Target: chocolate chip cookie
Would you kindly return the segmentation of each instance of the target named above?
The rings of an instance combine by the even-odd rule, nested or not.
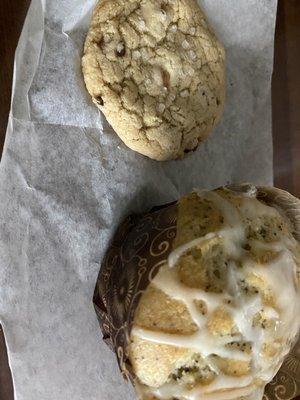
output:
[[[179,158],[196,148],[200,142],[207,137],[218,121],[223,111],[225,95],[225,51],[210,28],[196,0],[101,0],[94,10],[90,29],[86,39],[82,64],[85,82],[94,102],[104,114],[115,131],[128,147],[155,160],[167,160]]]

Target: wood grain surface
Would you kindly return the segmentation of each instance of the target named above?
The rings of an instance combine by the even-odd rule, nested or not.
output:
[[[300,0],[279,0],[275,42],[275,50],[273,84],[273,125],[274,159],[275,185],[290,192],[300,198]]]
[[[300,0],[278,0],[278,15],[276,27],[275,52],[273,84],[273,124],[275,185],[300,197]],[[10,104],[11,86],[14,53],[29,3],[29,0],[0,0],[0,122],[0,153],[1,153],[4,140]],[[13,387],[7,358],[4,337],[0,326],[0,400],[13,400]]]

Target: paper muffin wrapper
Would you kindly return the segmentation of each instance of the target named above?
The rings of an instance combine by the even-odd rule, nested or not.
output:
[[[131,380],[133,384],[136,378],[129,359],[128,346],[130,342],[130,333],[135,313],[140,297],[159,270],[160,266],[166,262],[172,250],[174,240],[176,236],[177,210],[177,201],[170,204],[153,208],[150,212],[140,215],[129,216],[118,228],[110,244],[103,260],[97,281],[93,300],[96,312],[103,335],[103,339],[116,354],[121,373],[126,380]],[[267,204],[277,208],[288,220],[295,238],[300,242],[300,201],[289,193],[275,188],[244,184],[226,186],[228,190],[245,193],[256,197]],[[266,387],[264,400],[287,400],[293,399],[300,394],[300,341],[298,341],[293,349],[286,358],[284,363],[273,381]]]
[[[94,295],[93,301],[105,342],[115,351],[121,372],[126,379],[134,380],[134,374],[129,361],[127,348],[128,346],[130,333],[135,311],[141,295],[167,258],[172,250],[172,244],[176,234],[176,226],[177,204],[172,204],[155,208],[143,215],[134,215],[127,218],[118,229],[103,260]]]

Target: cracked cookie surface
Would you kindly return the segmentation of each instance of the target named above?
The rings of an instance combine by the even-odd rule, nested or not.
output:
[[[86,39],[82,64],[85,82],[94,102],[103,113],[116,132],[128,147],[155,160],[167,160],[179,158],[196,148],[201,141],[206,138],[220,118],[224,107],[225,91],[225,56],[224,49],[208,26],[204,15],[195,0],[101,0],[94,11],[90,29]]]

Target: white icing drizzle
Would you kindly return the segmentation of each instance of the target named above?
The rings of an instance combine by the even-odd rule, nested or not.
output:
[[[291,301],[299,296],[297,288],[295,285],[295,269],[289,267],[294,264],[294,260],[293,256],[289,250],[286,249],[281,251],[279,256],[272,263],[268,268],[262,265],[257,265],[252,262],[245,263],[244,268],[245,272],[254,272],[263,278],[267,281],[273,293],[276,293],[276,302],[279,309],[281,323],[277,333],[282,336],[288,329],[289,335],[293,336],[297,335],[299,320],[294,316],[298,316],[297,311],[299,311],[299,303]]]
[[[163,265],[160,270],[158,275],[154,279],[152,283],[158,288],[174,299],[179,300],[186,304],[188,309],[192,308],[195,300],[201,300],[205,302],[209,313],[211,311],[220,305],[224,299],[224,295],[220,294],[206,292],[200,289],[189,288],[179,281],[176,270],[171,270]]]
[[[184,387],[180,387],[170,384],[166,384],[162,386],[162,387],[152,391],[153,394],[159,398],[163,399],[173,397],[194,400],[200,399],[202,400],[215,399],[224,400],[235,399],[239,396],[244,396],[248,394],[254,389],[250,386],[253,379],[249,376],[243,377],[227,377],[223,376],[219,378],[221,379],[216,379],[213,383],[187,391]],[[216,392],[221,391],[218,393]]]
[[[289,350],[289,344],[296,335],[300,324],[300,301],[299,290],[296,286],[296,266],[291,249],[295,244],[294,239],[284,238],[274,243],[263,243],[257,240],[251,240],[251,247],[264,250],[278,252],[279,256],[272,260],[267,264],[259,264],[248,256],[242,246],[246,240],[246,227],[242,221],[242,213],[251,219],[268,216],[272,217],[278,215],[276,210],[259,202],[253,202],[250,195],[246,193],[241,206],[241,214],[233,204],[215,192],[201,191],[197,195],[212,202],[224,217],[224,224],[218,232],[211,233],[176,248],[168,257],[168,266],[163,266],[152,282],[158,288],[173,299],[184,303],[198,329],[193,335],[171,334],[134,327],[131,334],[151,342],[190,349],[198,353],[217,374],[213,382],[204,386],[199,385],[192,390],[176,383],[170,382],[157,389],[142,386],[144,392],[149,392],[160,399],[169,399],[173,397],[186,400],[229,400],[252,394],[254,399],[261,399],[263,390],[254,386],[254,380],[259,379],[267,382],[271,380],[277,371],[283,358]],[[216,242],[222,243],[225,253],[232,260],[242,260],[244,267],[238,268],[235,261],[231,261],[228,267],[228,279],[226,291],[220,294],[187,287],[179,281],[176,266],[182,255],[195,246],[212,244]],[[233,336],[214,336],[207,330],[207,318],[216,309],[221,306],[229,312],[240,334]],[[239,282],[249,274],[253,274],[263,279],[276,296],[276,309],[263,305],[260,293],[249,296],[244,295]],[[242,361],[251,361],[251,372],[247,376],[235,377],[223,374],[215,365],[210,356],[213,354],[223,358]],[[267,359],[261,353],[265,341],[285,338],[286,344],[282,343],[278,356]],[[267,330],[253,324],[254,317],[261,312],[267,319],[273,319],[276,323],[276,330],[268,334]],[[238,340],[252,343],[251,353],[247,354],[225,345]],[[194,300],[204,301],[207,313],[202,315]],[[233,305],[226,304],[226,300],[234,299]]]
[[[170,254],[168,258],[168,264],[170,268],[174,267],[177,263],[182,255],[183,254],[190,249],[197,246],[201,244],[209,241],[218,237],[215,233],[209,233],[203,237],[195,239],[177,248],[173,251]]]
[[[245,239],[245,230],[241,222],[241,218],[239,213],[237,209],[228,201],[216,193],[209,191],[204,191],[198,191],[198,196],[204,198],[214,203],[216,207],[221,213],[224,219],[224,227],[219,230],[221,231],[214,233],[219,235],[223,239],[224,243],[224,247],[228,254],[235,258],[240,258],[242,254],[241,244]]]
[[[231,336],[226,337],[216,338],[204,329],[200,333],[199,331],[194,334],[187,336],[188,335],[170,334],[139,328],[135,328],[132,330],[133,334],[144,340],[147,340],[156,343],[191,349],[201,353],[202,357],[207,357],[212,354],[215,354],[221,357],[247,361],[250,360],[250,356],[237,350],[227,348],[225,345],[233,341]]]

